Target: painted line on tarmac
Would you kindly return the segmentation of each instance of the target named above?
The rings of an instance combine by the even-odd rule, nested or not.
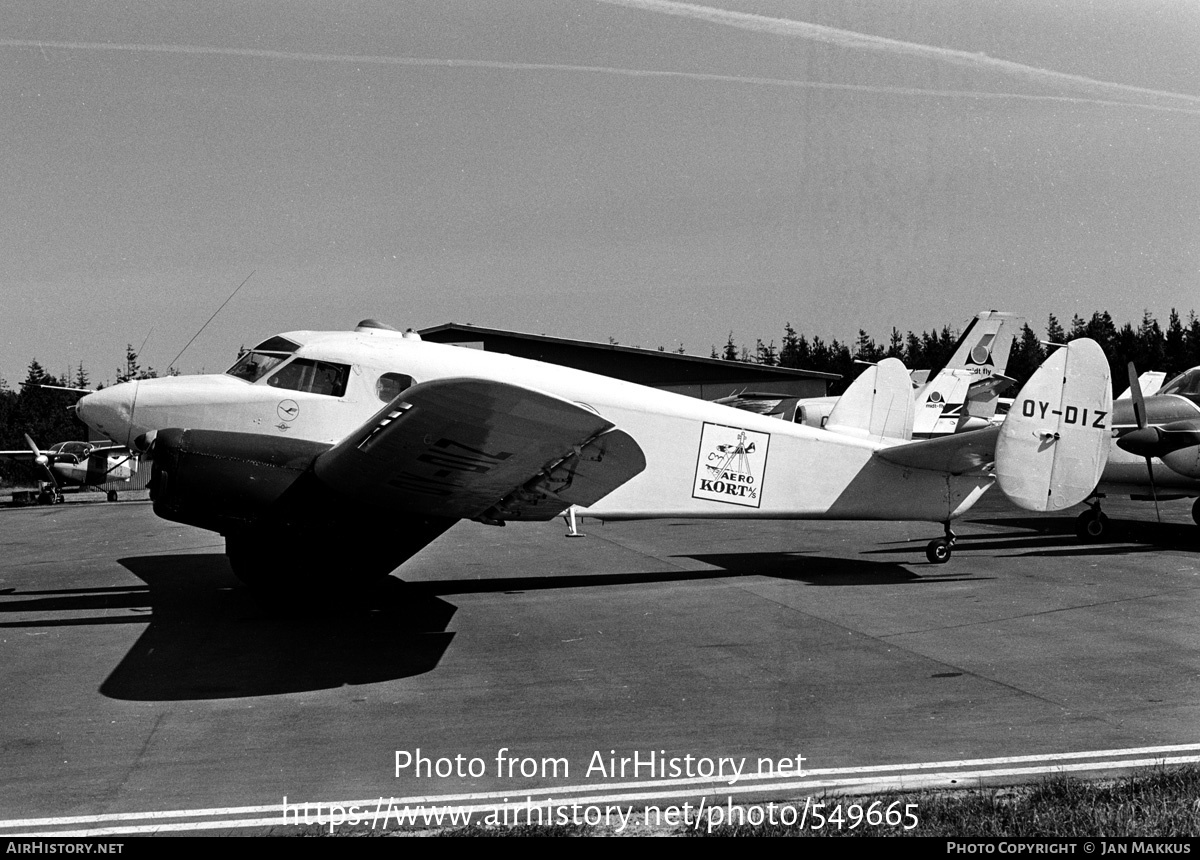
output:
[[[817,791],[853,794],[932,788],[962,788],[966,784],[993,780],[1200,763],[1200,755],[1164,755],[1168,753],[1200,752],[1200,744],[888,765],[816,769],[797,774],[757,774],[740,778],[736,784],[704,778],[692,778],[549,787],[521,790],[385,798],[351,801],[289,801],[287,815],[282,802],[267,805],[0,820],[0,836],[45,836],[80,837],[311,825],[328,826],[335,807],[343,811],[336,816],[344,823],[356,816],[360,825],[383,820],[384,830],[393,818],[403,827],[442,826],[466,815],[545,808],[643,803],[647,801],[742,795],[793,797]],[[62,830],[73,825],[85,825],[82,829]]]

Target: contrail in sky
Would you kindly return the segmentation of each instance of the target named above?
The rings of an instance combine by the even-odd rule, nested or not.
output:
[[[1067,85],[1113,96],[1120,95],[1181,100],[1200,108],[1200,96],[1151,89],[1095,79],[1026,65],[970,52],[909,42],[789,19],[775,18],[668,0],[597,0],[603,3],[705,21],[710,23],[781,36],[792,37],[850,49],[924,58],[980,70],[1001,72],[1034,83]]]
[[[318,63],[450,68],[474,68],[519,71],[547,71],[612,75],[640,78],[665,78],[816,90],[831,90],[920,97],[1034,101],[1121,107],[1200,115],[1200,99],[1195,99],[1196,107],[1184,107],[1107,99],[965,90],[942,90],[782,79],[679,71],[634,69],[598,66],[456,59],[310,53],[246,48],[228,48],[212,46],[0,39],[0,47],[50,49],[73,51],[97,51],[232,57]],[[621,0],[601,0],[601,2],[621,2]]]

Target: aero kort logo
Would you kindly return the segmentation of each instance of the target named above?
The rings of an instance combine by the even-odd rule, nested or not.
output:
[[[770,434],[705,422],[703,426],[692,497],[756,508],[760,508]]]

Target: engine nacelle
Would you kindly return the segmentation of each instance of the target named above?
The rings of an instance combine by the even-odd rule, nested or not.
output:
[[[1193,445],[1169,453],[1161,457],[1162,461],[1172,470],[1189,478],[1200,479],[1200,446]]]
[[[329,448],[328,444],[256,434],[219,431],[168,429],[157,433],[151,452],[152,478],[149,485],[155,513],[163,518],[224,533],[242,529],[258,520],[272,505],[308,471],[314,459]]]

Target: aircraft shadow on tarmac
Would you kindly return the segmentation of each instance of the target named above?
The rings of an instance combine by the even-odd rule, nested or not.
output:
[[[457,609],[440,595],[609,587],[762,575],[766,571],[750,560],[767,555],[779,556],[769,567],[793,579],[798,559],[783,553],[697,557],[725,569],[713,571],[678,571],[425,581],[410,583],[389,576],[373,588],[338,602],[333,595],[298,595],[267,607],[233,577],[223,553],[127,557],[118,561],[146,585],[21,592],[9,588],[0,593],[0,613],[37,613],[58,616],[0,623],[0,628],[144,624],[147,628],[99,689],[110,698],[138,701],[171,701],[275,695],[392,680],[429,672],[437,666],[454,636],[446,628]],[[846,564],[842,560],[800,559],[806,567],[827,562]],[[67,613],[92,612],[91,617],[61,617]],[[871,562],[875,571],[899,566]],[[876,572],[874,581],[891,581],[887,575]],[[100,614],[122,609],[134,614]]]
[[[901,584],[922,584],[965,580],[978,581],[984,578],[951,570],[944,574],[914,573],[900,563],[806,555],[802,553],[776,552],[751,552],[747,553],[724,553],[680,556],[722,568],[724,576],[763,576],[802,582],[816,586],[871,586]],[[947,570],[939,565],[938,570]]]
[[[1051,555],[1055,556],[1086,555],[1113,555],[1172,550],[1195,552],[1200,550],[1200,529],[1193,523],[1160,522],[1137,519],[1117,519],[1109,514],[1108,534],[1102,542],[1083,543],[1075,534],[1076,517],[1011,517],[1000,519],[980,519],[971,521],[979,524],[1012,527],[1028,530],[1014,535],[1014,544],[1004,545],[1005,534],[972,536],[971,548],[990,549],[1010,549],[1031,548],[1035,550],[1024,555]]]
[[[261,696],[371,683],[420,674],[434,669],[455,635],[445,629],[457,608],[431,594],[415,593],[399,580],[388,579],[353,603],[309,602],[285,603],[282,610],[267,610],[232,575],[223,554],[128,557],[119,562],[148,585],[119,595],[96,591],[40,596],[37,601],[40,610],[103,609],[144,607],[150,611],[143,618],[121,619],[148,622],[147,629],[100,687],[101,694],[123,700],[154,701]],[[32,611],[29,600],[23,609],[5,600],[4,611]],[[76,623],[108,623],[103,617]]]
[[[975,534],[960,534],[955,547],[956,561],[977,552],[995,554],[1001,557],[1078,557],[1123,555],[1169,550],[1192,552],[1200,551],[1200,528],[1192,524],[1116,519],[1109,516],[1109,532],[1101,542],[1084,542],[1076,534],[1075,517],[1008,517],[992,519],[974,519],[967,521],[973,524],[1004,527],[1017,530]],[[902,541],[907,547],[869,550],[866,554],[887,554],[899,552],[924,553],[924,543]]]

